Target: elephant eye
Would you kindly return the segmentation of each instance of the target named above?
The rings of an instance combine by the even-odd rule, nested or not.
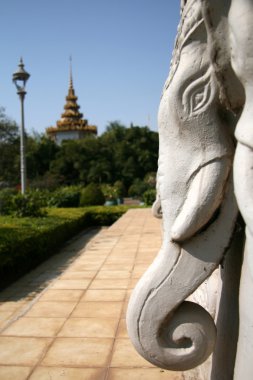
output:
[[[215,91],[215,87],[214,82],[212,78],[210,70],[208,70],[203,76],[191,82],[189,86],[183,91],[182,101],[184,112],[188,118],[190,116],[195,116],[205,111],[212,101],[214,96]]]

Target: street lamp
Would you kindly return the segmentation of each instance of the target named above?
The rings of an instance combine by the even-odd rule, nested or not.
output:
[[[20,158],[21,180],[21,193],[24,194],[26,190],[26,169],[25,146],[25,137],[24,114],[24,99],[26,94],[25,87],[26,83],[30,76],[30,74],[29,73],[25,71],[23,62],[22,57],[18,66],[18,70],[14,73],[13,74],[13,81],[17,89],[17,94],[19,95],[21,103],[21,117],[20,140]]]

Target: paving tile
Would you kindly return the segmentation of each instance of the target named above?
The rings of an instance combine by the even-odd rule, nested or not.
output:
[[[71,266],[71,269],[77,271],[94,271],[99,270],[102,264],[90,263],[76,263],[75,261],[74,265]]]
[[[30,285],[43,284],[41,283],[47,284],[49,283],[59,276],[59,272],[57,271],[58,272],[52,271],[54,272],[48,271],[47,272],[43,272],[42,274],[34,276],[29,279],[29,285]]]
[[[141,258],[136,258],[135,263],[135,264],[139,264],[137,265],[142,264],[147,265],[147,268],[154,260],[153,258],[151,259],[147,257],[139,257]]]
[[[107,379],[108,380],[164,380],[183,380],[182,374],[180,373],[170,371],[166,371],[161,369],[155,368],[141,368],[127,369],[119,368],[121,369],[111,368],[109,371],[109,375]]]
[[[70,279],[68,280],[58,280],[51,285],[50,289],[87,289],[91,281],[91,279],[74,280],[70,280]]]
[[[87,301],[124,301],[126,295],[126,291],[125,290],[117,289],[97,289],[91,290],[93,289],[88,289],[85,293],[83,297],[81,298],[80,302]]]
[[[126,244],[127,246],[123,252],[122,248],[117,245],[117,246],[111,251],[110,256],[122,256],[123,253],[127,252],[127,256],[131,256],[131,257],[135,256],[137,248],[135,247],[132,248],[130,247],[128,242],[126,242]]]
[[[40,301],[78,301],[81,297],[83,294],[83,290],[66,290],[49,289],[40,297]]]
[[[134,263],[128,264],[106,264],[105,262],[101,268],[101,270],[106,270],[113,271],[113,270],[117,271],[121,270],[124,271],[131,271],[133,267]]]
[[[129,281],[128,285],[128,289],[133,289],[136,285],[139,280],[139,278],[133,278]]]
[[[113,339],[105,338],[57,338],[47,353],[45,357],[42,362],[42,366],[68,366],[97,367],[107,367],[112,347]]]
[[[147,264],[152,262],[155,258],[157,255],[159,251],[159,248],[156,248],[151,254],[151,252],[144,249],[143,252],[138,252],[136,256],[136,261],[141,261],[141,260],[145,262],[145,260]]]
[[[1,330],[5,328],[9,323],[9,322],[8,318],[7,320],[4,320],[0,321],[0,328]]]
[[[43,291],[41,296],[26,313],[23,318],[18,319],[6,328],[0,341],[0,380],[24,380],[28,378],[34,380],[62,379],[71,380],[164,380],[179,380],[178,373],[171,373],[155,368],[138,354],[128,339],[125,321],[125,316],[129,297],[138,278],[155,257],[161,245],[161,236],[160,221],[150,218],[150,210],[131,210],[115,224],[98,235],[89,246],[85,246],[80,239],[68,246],[62,254],[43,264],[16,284],[10,287],[0,294],[0,318],[1,312],[5,324],[23,310],[37,296]],[[109,366],[112,357],[111,367],[108,375],[105,367]],[[39,362],[40,364],[29,377],[29,373]],[[50,289],[44,289],[48,283],[52,283]],[[6,334],[16,334],[15,338]],[[57,336],[52,344],[52,338]]]
[[[70,318],[65,324],[57,336],[64,337],[82,337],[111,338],[115,336],[116,331],[118,324],[118,319],[100,318]]]
[[[20,289],[20,291],[17,291],[17,290],[7,299],[10,301],[15,301],[17,300],[23,302],[29,302],[33,300],[34,298],[38,296],[38,295],[44,288],[42,289],[36,289],[36,291],[29,291],[29,292],[26,290]]]
[[[4,321],[8,319],[13,315],[14,311],[10,310],[11,311],[0,311],[0,321]]]
[[[100,270],[97,275],[96,278],[97,279],[126,279],[130,278],[131,274],[131,272],[129,271],[116,271]]]
[[[154,260],[152,257],[152,259],[148,259],[147,258],[143,259],[136,259],[135,264],[139,265],[143,265],[143,272],[142,272],[143,274],[147,268],[148,270],[148,268],[150,265]],[[145,268],[146,266],[146,269]]]
[[[20,308],[24,305],[25,305],[25,302],[21,301],[7,301],[0,304],[0,314],[1,316],[1,312],[11,311],[15,311]]]
[[[92,244],[82,252],[86,255],[92,255],[93,253],[93,257],[100,257],[101,254],[103,256],[107,254],[111,251],[111,247],[101,247],[101,244],[97,241]],[[98,240],[102,241],[106,238],[108,229],[107,227],[107,231],[105,231],[104,237],[101,233],[97,236],[100,236],[100,239]]]
[[[89,279],[93,279],[95,276],[97,272],[98,271],[73,271],[69,270],[65,272],[64,273],[61,277],[60,277],[62,281],[62,279],[69,280],[76,280]]]
[[[86,251],[76,260],[74,261],[79,263],[83,262],[82,263],[88,262],[86,263],[97,263],[101,264],[102,261],[103,263],[103,257],[97,255],[97,253]],[[103,256],[105,256],[104,254]]]
[[[14,365],[31,366],[35,365],[40,360],[47,348],[51,341],[51,339],[47,338],[35,338],[13,337],[0,337],[0,365]]]
[[[140,241],[140,245],[138,249],[137,256],[145,256],[145,255],[150,259],[151,259],[157,255],[161,247],[161,244],[156,244],[152,246],[149,243],[149,246],[146,246],[144,243],[143,245]],[[149,241],[150,243],[150,239],[148,239]]]
[[[24,317],[19,319],[13,323],[6,329],[2,333],[3,336],[22,336],[43,337],[51,337],[56,336],[59,330],[62,326],[65,321],[65,318],[28,318]]]
[[[0,379],[3,380],[26,380],[32,369],[33,368],[28,367],[8,366],[0,366]]]
[[[89,368],[67,368],[61,367],[57,368],[51,367],[38,367],[29,379],[30,380],[104,380],[106,375],[106,370],[102,368],[91,369]],[[9,378],[11,380],[15,380],[13,379]]]
[[[100,301],[102,302],[80,302],[72,314],[72,317],[93,318],[119,318],[122,308],[122,302],[109,302],[111,301],[104,302]]]
[[[118,244],[110,253],[108,257],[108,259],[112,257],[133,258],[134,258],[138,249],[137,246],[133,247],[130,246],[128,241],[122,245]]]
[[[117,331],[117,338],[128,338],[128,335],[126,325],[126,319],[124,318],[125,319],[120,319],[120,320]]]
[[[110,263],[110,261],[113,265],[113,263],[118,264],[130,264],[134,263],[136,255],[136,251],[131,254],[130,255],[127,249],[121,249],[121,254],[118,254],[110,255],[106,261],[104,262],[106,263]]]
[[[104,280],[97,279],[93,280],[93,281],[90,286],[90,289],[127,289],[128,285],[128,279],[102,279]]]
[[[129,339],[119,338],[120,339],[116,339],[113,350],[113,354],[110,366],[113,367],[153,367],[153,365],[140,356],[134,348],[132,344]]]
[[[93,261],[92,259],[86,258],[84,259],[82,258],[74,262],[72,267],[71,268],[71,269],[76,267],[80,267],[81,271],[97,271],[101,266],[104,263],[105,259],[106,258],[103,258],[98,261]],[[85,269],[86,266],[94,266],[94,269]]]
[[[117,238],[113,238],[113,240],[107,242],[106,239],[108,238],[107,234],[103,239],[100,239],[96,242],[95,247],[99,249],[106,248],[110,248],[110,249],[114,247],[117,242],[118,239]]]
[[[121,318],[124,318],[122,319],[126,318],[127,311],[129,300],[128,300],[124,302],[121,314]]]
[[[61,318],[66,318],[70,315],[77,303],[77,301],[75,302],[56,302],[58,301],[52,302],[48,302],[38,301],[40,302],[35,303],[33,307],[26,313],[26,317],[34,317]]]
[[[149,266],[149,264],[136,264],[134,267],[132,274],[132,278],[140,278],[142,276]]]

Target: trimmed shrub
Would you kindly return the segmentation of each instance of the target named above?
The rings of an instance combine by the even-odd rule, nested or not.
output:
[[[14,195],[16,195],[18,190],[7,188],[0,191],[0,215],[7,215],[11,213],[12,207],[12,202]]]
[[[102,205],[105,203],[105,199],[104,195],[99,186],[99,185],[91,183],[92,184],[90,184],[82,190],[80,200],[80,206],[89,206]]]
[[[103,206],[96,206],[98,207],[93,207],[87,208],[87,212],[89,215],[91,225],[98,226],[109,226],[112,224],[127,211],[129,207],[127,206],[115,206],[111,207]]]
[[[45,216],[46,214],[45,210],[42,210],[42,207],[45,205],[40,197],[39,193],[35,192],[27,192],[29,193],[22,194],[18,194],[14,196],[13,195],[12,202],[10,212],[16,216],[19,217],[38,217]]]
[[[148,189],[150,190],[146,190],[143,195],[143,200],[146,205],[152,205],[156,199],[156,190],[154,189]]]
[[[60,188],[55,191],[49,195],[48,204],[49,207],[53,206],[54,207],[63,207],[65,208],[78,207],[80,202],[81,188],[78,186],[68,186],[70,187],[66,187]]]

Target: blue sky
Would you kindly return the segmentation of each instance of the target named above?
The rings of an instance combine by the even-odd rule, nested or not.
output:
[[[27,70],[31,75],[27,85],[27,94],[25,102],[25,123],[27,131],[44,132],[45,128],[56,123],[63,111],[69,83],[69,56],[72,56],[74,86],[81,111],[91,124],[97,125],[99,134],[103,132],[110,121],[118,120],[128,127],[132,121],[135,125],[149,125],[153,130],[157,130],[157,113],[162,87],[167,76],[179,18],[180,0],[157,0],[24,0],[10,0],[2,2],[0,21],[0,33],[2,37],[0,71],[0,105],[4,107],[7,115],[20,123],[20,105],[12,79],[12,73],[16,71],[20,56],[22,56]]]

